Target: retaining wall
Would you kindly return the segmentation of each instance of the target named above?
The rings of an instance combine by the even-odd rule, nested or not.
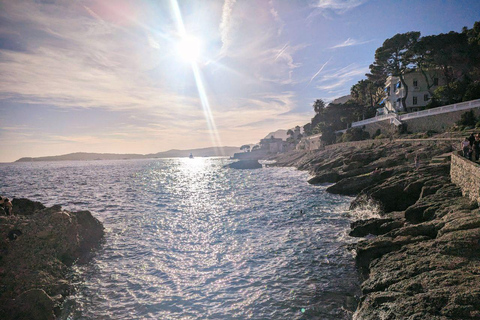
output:
[[[424,132],[430,130],[441,132],[445,131],[449,128],[453,126],[456,122],[460,120],[462,114],[470,110],[460,110],[447,113],[426,116],[412,119],[400,120],[407,125],[407,131],[412,132]],[[480,115],[480,110],[477,108],[472,108],[472,109],[477,117]]]
[[[451,159],[451,170],[450,174],[451,178],[451,181],[461,188],[463,195],[480,204],[480,165],[469,160],[458,154],[458,152],[453,152]]]

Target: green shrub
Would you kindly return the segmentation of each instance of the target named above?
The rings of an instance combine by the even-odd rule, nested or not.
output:
[[[468,127],[472,127],[476,125],[477,120],[473,111],[474,110],[470,110],[462,114],[460,119],[456,124],[460,126]]]

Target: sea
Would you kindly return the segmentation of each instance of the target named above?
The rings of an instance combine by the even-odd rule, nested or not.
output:
[[[291,168],[273,167],[251,170],[238,170],[225,167],[231,160],[224,158],[178,158],[102,161],[23,162],[0,165],[2,195],[39,201],[48,206],[59,204],[68,211],[88,210],[105,225],[105,239],[87,264],[75,265],[69,276],[77,291],[67,299],[61,319],[77,320],[130,319],[277,319],[351,319],[359,297],[359,279],[350,245],[357,240],[348,236],[349,223],[359,218],[347,209],[352,198],[326,193],[326,185],[315,186],[308,184],[308,173]]]

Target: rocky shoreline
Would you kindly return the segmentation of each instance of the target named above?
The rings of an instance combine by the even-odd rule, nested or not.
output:
[[[433,319],[437,320],[456,319],[480,319],[480,211],[477,204],[462,196],[461,190],[450,181],[450,166],[448,153],[455,149],[449,141],[392,141],[388,142],[357,145],[352,143],[329,147],[326,151],[293,152],[276,157],[278,166],[294,166],[302,170],[308,170],[313,176],[309,183],[335,183],[327,188],[328,192],[356,197],[351,204],[351,211],[360,208],[376,208],[376,218],[357,221],[351,224],[350,236],[364,238],[354,245],[357,266],[363,281],[361,285],[362,296],[353,318],[357,320],[390,319]],[[416,168],[413,160],[417,155],[421,164]]]
[[[54,319],[61,313],[61,306],[66,297],[73,293],[73,288],[67,277],[70,267],[75,263],[83,263],[88,261],[92,254],[92,250],[99,245],[104,234],[103,225],[87,211],[70,212],[63,209],[58,205],[47,208],[43,204],[25,199],[13,199],[14,215],[10,216],[0,216],[0,319]]]

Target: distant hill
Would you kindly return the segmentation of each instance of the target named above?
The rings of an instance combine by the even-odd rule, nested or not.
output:
[[[223,156],[232,156],[235,152],[239,152],[239,147],[220,147],[218,148],[211,147],[206,148],[183,150],[172,150],[151,154],[144,155],[140,154],[124,154],[102,153],[89,153],[81,152],[55,156],[37,157],[25,157],[17,160],[14,162],[27,162],[50,161],[66,161],[79,160],[83,161],[94,160],[117,160],[136,159],[159,158],[188,157],[191,152],[194,157]]]
[[[220,148],[208,147],[210,148],[205,148],[186,150],[179,150],[173,149],[168,151],[151,154],[146,155],[146,157],[151,158],[162,158],[183,157],[188,157],[191,152],[194,157],[222,156],[232,156],[236,152],[240,152],[239,147],[218,147]]]

